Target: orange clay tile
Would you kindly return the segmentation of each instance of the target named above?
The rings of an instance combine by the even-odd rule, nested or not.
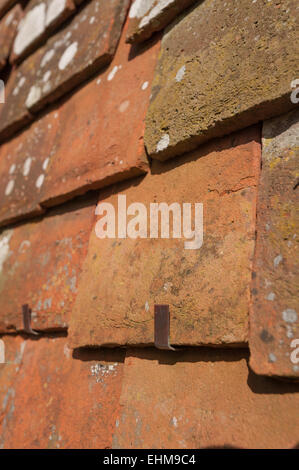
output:
[[[95,207],[95,199],[89,199],[69,204],[58,210],[50,212],[47,217],[37,219],[25,224],[6,229],[0,233],[0,296],[1,300],[0,319],[0,332],[10,332],[23,330],[22,305],[28,304],[32,311],[32,327],[39,329],[59,329],[67,327],[70,313],[76,295],[81,266],[85,256]]]
[[[7,86],[7,101],[0,109],[0,139],[5,139],[10,136],[24,125],[25,118],[28,114],[39,110],[49,103],[56,100],[75,87],[83,82],[97,71],[110,63],[114,55],[118,43],[128,6],[128,0],[92,0],[85,5],[75,17],[61,30],[49,39],[47,43],[24,61],[20,66],[17,73],[9,78]]]
[[[66,338],[42,338],[36,341],[28,339],[4,336],[8,364],[0,364],[0,448],[8,449],[17,448],[31,449],[42,448],[48,449],[69,448],[108,448],[112,446],[112,437],[115,427],[117,413],[119,412],[119,400],[122,382],[124,353],[119,351],[103,352],[83,352],[73,357],[66,343]]]
[[[96,236],[95,230],[100,216],[91,234],[88,251],[70,324],[70,344],[74,347],[90,345],[107,345],[152,344],[154,339],[154,327],[153,316],[155,304],[169,304],[171,317],[170,330],[171,345],[238,345],[246,343],[248,336],[248,322],[249,292],[255,232],[256,187],[260,164],[260,132],[257,126],[223,139],[215,141],[173,162],[165,163],[153,162],[151,173],[130,183],[117,185],[101,193],[99,202],[112,203],[117,215],[118,195],[126,195],[128,205],[135,202],[144,203],[148,216],[150,203],[203,203],[204,221],[204,236],[202,248],[196,249],[184,249],[184,239],[140,238],[109,238],[101,239]],[[134,217],[127,216],[128,222]]]
[[[197,350],[191,349],[177,353],[161,351],[143,350],[138,349],[127,352],[124,370],[123,385],[120,402],[120,413],[118,417],[113,440],[113,448],[176,449],[231,448],[295,448],[298,444],[299,406],[298,385],[272,381],[266,378],[255,376],[248,367],[248,353],[244,350]]]
[[[51,110],[22,133],[0,147],[0,225],[32,215],[42,211],[44,207],[55,205],[91,189],[104,187],[112,183],[139,175],[147,171],[148,165],[143,142],[144,120],[151,90],[151,83],[159,49],[159,41],[155,41],[145,47],[132,47],[125,43],[125,31],[124,31],[116,56],[108,70],[94,79],[63,103]]]

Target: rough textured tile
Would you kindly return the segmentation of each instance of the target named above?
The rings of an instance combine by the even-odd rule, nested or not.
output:
[[[211,138],[220,136],[290,110],[294,105],[290,102],[291,83],[299,74],[295,50],[296,46],[296,0],[272,1],[232,0],[223,7],[223,0],[206,0],[201,2],[189,13],[169,29],[164,36],[160,57],[153,85],[152,99],[147,118],[145,141],[150,156],[163,160],[184,152]]]
[[[13,46],[11,58],[12,63],[20,61],[36,48],[49,34],[74,12],[75,6],[73,0],[31,0],[27,5],[23,19],[19,26],[15,41]]]
[[[199,250],[184,249],[184,239],[156,239],[150,238],[98,239],[93,229],[90,240],[88,252],[71,321],[70,332],[72,346],[126,344],[153,344],[153,312],[155,303],[169,304],[171,313],[171,343],[176,344],[233,344],[247,342],[247,332],[251,260],[254,246],[256,184],[260,162],[259,129],[253,128],[207,145],[181,158],[176,165],[171,161],[166,164],[155,161],[151,172],[143,180],[117,186],[102,193],[100,201],[112,203],[117,213],[118,194],[126,194],[128,204],[141,201],[149,211],[151,202],[204,203],[204,243]]]
[[[78,277],[81,271],[81,266],[86,254],[92,219],[95,207],[93,199],[63,207],[42,219],[38,219],[32,222],[2,231],[0,237],[0,295],[1,301],[0,324],[0,332],[23,330],[22,305],[27,303],[32,309],[32,328],[43,329],[65,328],[68,324],[69,315],[77,292]]]
[[[163,29],[185,9],[196,2],[196,0],[135,0],[132,4],[129,15],[131,20],[127,36],[127,41],[131,43],[142,41],[149,38],[154,33]]]
[[[139,175],[147,171],[148,165],[143,143],[144,123],[145,116],[149,101],[150,87],[159,50],[159,42],[148,46],[145,51],[140,47],[135,49],[135,57],[129,56],[131,47],[125,43],[125,30],[115,57],[106,72],[92,81],[70,98],[59,110],[59,118],[60,128],[55,140],[56,148],[42,192],[42,202],[47,205],[53,205],[64,200],[74,194],[81,193],[91,188],[99,188],[120,180]]]
[[[41,211],[43,206],[54,205],[92,188],[99,188],[144,173],[148,167],[143,141],[144,119],[149,100],[150,88],[159,49],[159,42],[147,46],[146,51],[141,47],[134,48],[136,55],[129,61],[130,46],[125,44],[125,31],[114,60],[106,72],[89,83],[66,101],[31,125],[29,129],[0,147],[0,225],[12,221],[18,220]]]
[[[0,24],[0,42],[1,46],[0,53],[0,70],[6,65],[10,52],[16,32],[18,24],[22,16],[22,7],[18,4],[13,8],[1,19]]]
[[[298,168],[299,154],[298,147],[299,125],[299,112],[295,111],[281,117],[266,121],[263,126],[263,139],[262,170],[259,188],[257,227],[257,236],[252,293],[252,303],[250,319],[250,343],[251,357],[250,364],[256,373],[268,375],[290,377],[299,379],[299,364],[291,361],[291,353],[294,352],[296,361],[299,355],[295,353],[295,347],[299,348],[299,324],[298,317],[299,313],[298,294],[299,277],[298,260],[299,221],[298,212],[299,203],[298,196]],[[297,339],[297,344],[291,346],[292,341]]]
[[[43,187],[51,161],[51,157],[57,150],[57,136],[59,133],[60,124],[57,112],[53,112],[45,116],[35,123],[27,130],[13,139],[3,144],[0,148],[0,226],[14,221],[41,213],[43,209],[40,204]]]
[[[34,80],[34,75],[29,63],[25,62],[21,67],[12,71],[5,85],[5,103],[0,105],[0,142],[14,135],[18,130],[26,125],[32,120],[32,116],[27,109],[25,103],[28,93],[28,84]]]
[[[43,338],[38,341],[13,339],[7,340],[6,350],[12,355],[12,361],[22,355],[22,362],[12,382],[6,379],[8,364],[0,365],[0,407],[3,419],[0,423],[0,448],[36,448],[109,448],[112,444],[112,436],[115,426],[116,416],[119,410],[119,401],[123,371],[123,353],[115,351],[105,352],[87,352],[78,357],[73,358],[64,338]]]
[[[0,0],[0,17],[2,17],[17,1],[18,0]]]
[[[180,448],[187,449],[223,447],[244,448],[293,448],[298,444],[299,408],[298,385],[282,383],[256,376],[248,369],[247,354],[239,351],[207,351],[191,350],[175,353],[148,350],[138,351],[129,351],[125,362],[123,386],[120,402],[121,410],[113,441],[113,448]]]
[[[8,83],[7,103],[3,107],[0,116],[0,139],[6,138],[23,125],[19,115],[28,115],[28,111],[33,112],[38,110],[48,103],[57,99],[89,77],[95,72],[104,66],[110,63],[116,50],[128,5],[128,0],[112,0],[108,2],[101,0],[91,0],[72,20],[65,28],[48,40],[47,44],[24,61],[18,69],[17,76],[12,77]],[[18,89],[19,80],[22,80],[22,88]]]

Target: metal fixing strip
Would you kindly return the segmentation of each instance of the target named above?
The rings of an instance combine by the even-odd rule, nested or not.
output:
[[[31,314],[32,312],[28,304],[26,304],[22,306],[23,319],[24,331],[29,334],[38,335],[39,333],[35,331],[31,328]]]
[[[159,349],[176,351],[174,350],[176,349],[172,347],[169,342],[170,332],[170,316],[169,305],[154,305],[154,322],[155,326],[154,337],[155,347]]]

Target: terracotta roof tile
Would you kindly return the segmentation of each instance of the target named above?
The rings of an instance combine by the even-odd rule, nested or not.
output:
[[[43,211],[40,203],[42,197],[41,195],[51,160],[52,155],[57,151],[57,136],[59,132],[59,120],[55,118],[56,114],[52,112],[35,123],[28,129],[0,147],[0,225],[7,225],[8,222],[13,222],[29,216],[33,216]]]
[[[9,11],[7,13],[0,21],[0,42],[1,46],[0,53],[0,70],[3,69],[7,62],[16,32],[18,24],[23,14],[21,6],[17,4]]]
[[[299,388],[290,384],[271,381],[255,375],[248,370],[248,357],[246,352],[218,350],[189,350],[173,353],[140,349],[128,351],[125,363],[123,385],[120,401],[120,414],[118,418],[113,440],[113,448],[130,449],[192,449],[215,448],[296,448],[298,441],[297,437],[299,404],[297,392]]]
[[[19,62],[36,48],[44,40],[64,21],[75,11],[75,5],[73,0],[30,0],[25,10],[23,19],[19,26],[17,34],[13,45],[11,58],[10,59],[12,63]]]
[[[124,353],[120,351],[102,352],[87,352],[76,358],[72,358],[72,352],[67,348],[66,338],[43,338],[38,341],[26,341],[22,338],[5,337],[6,353],[9,364],[0,364],[0,448],[24,448],[28,449],[45,448],[52,449],[57,448],[108,448],[112,446],[112,438],[119,409],[119,400],[122,382]]]
[[[154,33],[161,30],[174,20],[178,14],[191,5],[195,3],[196,0],[134,0],[131,7],[129,15],[131,20],[127,36],[127,39],[129,43],[139,42],[149,38]]]
[[[0,0],[0,19],[16,2],[17,4],[17,0]]]
[[[285,116],[266,121],[263,127],[263,140],[262,169],[258,200],[257,237],[252,292],[252,305],[250,319],[251,328],[250,333],[251,367],[258,374],[299,378],[299,367],[291,357],[291,353],[298,347],[299,325],[299,313],[298,290],[299,277],[298,258],[298,236],[299,226],[298,209],[299,205],[298,194],[298,158],[299,112],[295,111]],[[297,338],[297,344],[291,345],[292,341]]]
[[[254,244],[256,187],[260,163],[259,128],[252,128],[237,134],[217,141],[181,158],[176,164],[154,162],[151,173],[141,181],[137,180],[131,184],[116,186],[102,193],[99,202],[112,203],[117,215],[118,194],[126,195],[128,204],[141,201],[149,210],[151,202],[204,203],[204,243],[200,249],[184,249],[184,239],[156,239],[150,238],[98,239],[93,229],[90,239],[88,252],[70,325],[71,344],[75,347],[90,345],[101,345],[152,344],[154,331],[153,316],[154,304],[169,304],[171,315],[171,342],[178,345],[223,344],[244,344],[247,340],[250,276]]]
[[[23,330],[22,305],[28,304],[32,310],[32,327],[39,329],[58,329],[67,327],[70,313],[74,299],[76,295],[81,265],[86,254],[89,236],[95,208],[94,199],[71,204],[51,213],[45,218],[35,220],[29,223],[4,230],[0,235],[0,291],[1,295],[0,332]]]
[[[107,71],[94,79],[63,103],[35,122],[21,134],[0,147],[0,225],[32,215],[46,207],[63,202],[75,195],[144,173],[148,167],[143,141],[144,120],[149,100],[152,79],[159,50],[159,41],[147,46],[145,50],[141,47],[135,48],[135,55],[130,57],[131,47],[125,43],[125,30],[116,55]],[[44,175],[43,185],[38,186],[40,174]]]
[[[23,125],[24,117],[30,112],[35,112],[41,109],[48,103],[56,100],[106,65],[110,63],[114,55],[120,36],[128,5],[128,0],[112,0],[108,2],[101,0],[91,0],[72,20],[65,28],[48,40],[47,44],[25,60],[20,66],[17,73],[9,79],[7,89],[7,102],[3,105],[0,117],[0,138],[6,138]],[[20,91],[18,88],[20,80],[24,82]],[[82,37],[83,27],[86,31]]]
[[[254,2],[250,0],[229,1],[224,9],[222,0],[201,1],[166,33],[163,38],[159,60],[153,84],[152,100],[148,111],[145,138],[146,147],[151,157],[163,160],[190,150],[206,140],[226,134],[287,111],[294,107],[290,99],[291,83],[298,74],[298,64],[294,50],[296,32],[297,0],[286,0],[279,8],[275,2]]]

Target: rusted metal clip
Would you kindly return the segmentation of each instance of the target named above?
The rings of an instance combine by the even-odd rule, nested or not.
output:
[[[29,334],[35,335],[39,335],[39,333],[35,331],[31,328],[31,316],[32,310],[30,309],[28,304],[26,304],[22,306],[23,319],[24,331]]]
[[[159,349],[166,350],[170,350],[175,351],[176,349],[171,346],[169,342],[170,334],[170,316],[169,305],[154,305],[154,320],[155,326],[154,337],[155,347]]]

